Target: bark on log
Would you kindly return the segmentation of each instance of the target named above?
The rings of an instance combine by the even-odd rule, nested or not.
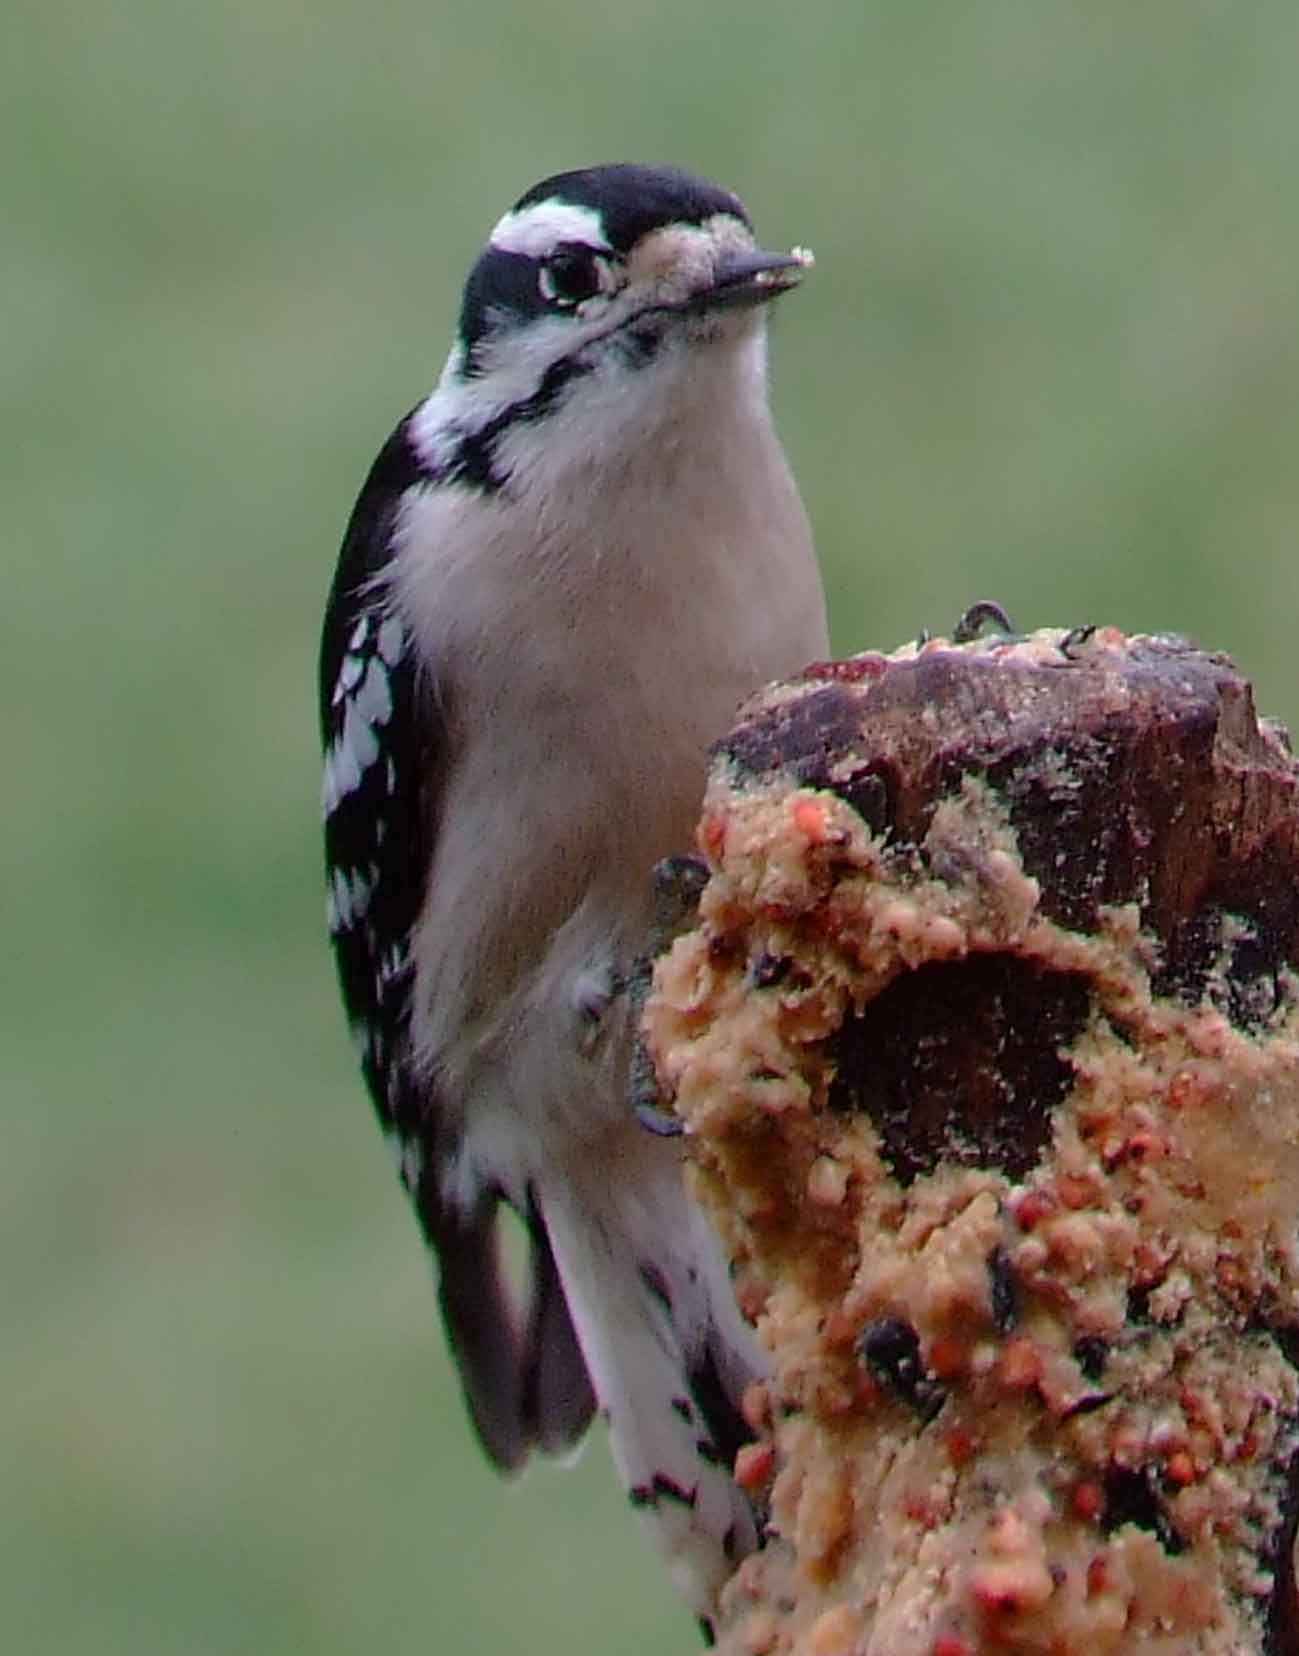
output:
[[[759,1439],[741,1453],[735,1475],[770,1507],[769,1539],[726,1588],[718,1638],[723,1651],[824,1656],[967,1656],[984,1651],[1299,1656],[1292,1557],[1299,1493],[1299,774],[1280,731],[1256,720],[1248,686],[1228,661],[1167,638],[1127,638],[1112,630],[956,646],[945,642],[823,666],[756,699],[719,749],[699,834],[711,871],[696,923],[658,964],[644,1026],[662,1097],[686,1122],[694,1178],[735,1262],[737,1292],[772,1352],[773,1378],[745,1401]]]

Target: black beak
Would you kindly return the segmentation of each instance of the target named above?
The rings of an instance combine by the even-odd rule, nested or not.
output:
[[[801,252],[783,253],[755,250],[720,256],[714,270],[712,284],[690,300],[690,309],[711,309],[761,304],[796,286],[812,261],[810,255]]]

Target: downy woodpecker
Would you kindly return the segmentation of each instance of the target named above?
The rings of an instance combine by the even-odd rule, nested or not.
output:
[[[720,1583],[755,1541],[753,1512],[731,1478],[741,1390],[764,1366],[752,1332],[736,1310],[720,1248],[683,1188],[680,1142],[644,1132],[627,1101],[631,1021],[622,987],[650,927],[654,863],[691,847],[709,749],[748,692],[827,653],[823,602],[806,516],[769,416],[764,307],[799,280],[809,256],[760,251],[742,203],[729,192],[675,169],[612,164],[553,176],[529,190],[497,224],[467,279],[456,338],[436,388],[398,424],[369,473],[348,525],[326,615],[320,676],[329,926],[362,1070],[438,1268],[440,1305],[471,1416],[488,1455],[504,1471],[578,1440],[598,1407],[631,1500],[650,1516],[686,1595],[705,1618]],[[497,1248],[500,1204],[514,1208],[530,1235],[529,1290],[518,1305]]]

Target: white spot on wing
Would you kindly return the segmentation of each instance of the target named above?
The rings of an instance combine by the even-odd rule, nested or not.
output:
[[[327,818],[336,808],[342,799],[358,787],[361,779],[361,769],[343,737],[329,746],[326,754],[322,784],[321,802],[323,815]]]
[[[373,888],[370,882],[358,871],[354,871],[351,880],[351,900],[353,921],[363,918],[368,909]]]
[[[378,637],[378,654],[390,668],[396,666],[404,651],[405,643],[405,635],[402,623],[397,617],[390,616],[381,625]]]
[[[391,717],[393,708],[388,670],[379,656],[372,656],[369,661],[364,676],[356,692],[353,705],[357,716],[372,726],[386,724]]]
[[[344,658],[332,699],[335,706],[354,687],[361,677],[365,664],[363,656],[348,653]]]
[[[335,868],[332,873],[327,898],[327,915],[330,931],[333,936],[346,929],[351,924],[351,891],[342,870]]]
[[[337,935],[364,917],[369,907],[377,880],[355,869],[349,871],[336,867],[331,873],[326,894],[326,917],[331,935]]]
[[[350,765],[348,775],[356,777],[345,791],[349,791],[359,785],[362,773],[380,757],[380,743],[372,726],[358,707],[356,701],[351,701],[345,709],[343,729],[337,745]]]
[[[380,758],[382,749],[375,730],[391,721],[393,705],[389,668],[399,659],[405,642],[401,622],[391,617],[379,627],[376,639],[370,618],[365,618],[354,629],[332,697],[333,706],[344,702],[342,730],[326,751],[321,800],[326,818],[344,797],[358,787],[366,770]],[[388,760],[389,789],[392,793],[393,768],[390,756]]]

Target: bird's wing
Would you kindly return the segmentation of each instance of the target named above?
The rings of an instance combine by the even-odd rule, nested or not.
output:
[[[504,1470],[519,1467],[534,1444],[555,1450],[577,1440],[595,1406],[544,1228],[535,1215],[526,1214],[532,1238],[532,1297],[526,1321],[516,1310],[498,1250],[496,1210],[503,1192],[486,1181],[468,1209],[445,1199],[446,1169],[457,1148],[452,1114],[439,1107],[435,1083],[417,1072],[412,1058],[411,1021],[415,970],[410,941],[424,898],[447,743],[433,686],[424,679],[403,620],[391,607],[385,580],[403,500],[430,480],[408,438],[408,420],[396,429],[371,470],[350,518],[326,612],[320,662],[320,702],[324,756],[323,805],[329,925],[344,1003],[366,1082],[439,1267],[439,1301],[474,1423],[488,1455]]]

